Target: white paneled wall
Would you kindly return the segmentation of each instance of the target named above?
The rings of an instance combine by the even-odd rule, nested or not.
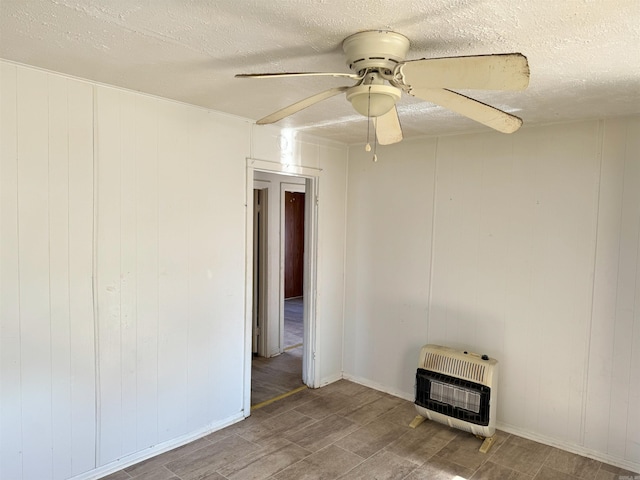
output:
[[[318,165],[322,170],[319,180],[318,191],[318,233],[317,238],[318,248],[316,317],[317,321],[317,356],[319,363],[319,384],[323,385],[342,378],[343,330],[343,325],[345,294],[345,275],[346,209],[348,149],[342,146],[318,143],[312,147],[309,143],[306,152],[310,159],[316,159]]]
[[[209,427],[242,412],[244,324],[244,263],[244,159],[248,156],[250,127],[246,122],[212,115],[207,111],[100,86],[97,90],[97,280],[99,368],[99,465],[105,464],[150,447]]]
[[[585,366],[587,356],[597,212],[599,158],[597,122],[563,126],[561,135],[557,126],[524,130],[514,140],[504,136],[468,136],[463,139],[445,138],[439,142],[433,246],[434,251],[428,337],[430,342],[477,350],[503,360],[498,410],[499,421],[571,443],[579,443],[581,438]]]
[[[606,452],[617,457],[632,459],[640,463],[640,348],[640,118],[609,120],[605,122],[602,149],[603,158],[598,216],[598,230],[595,269],[594,296],[591,332],[585,420],[585,445],[590,449]]]
[[[263,152],[268,160],[282,161],[279,129],[254,130],[248,121],[173,102],[72,79],[0,61],[0,478],[10,480],[85,479],[98,477],[244,417],[245,325],[245,241],[246,157]],[[341,368],[347,147],[306,139],[287,152],[287,162],[322,169],[320,191],[328,200],[317,212],[324,229],[319,234],[318,295],[328,306],[318,309],[320,378],[340,378]]]
[[[94,332],[92,297],[93,176],[93,96],[92,85],[3,63],[1,67],[0,248],[0,364],[1,478],[14,479],[68,478],[94,468],[96,415],[95,406]]]
[[[371,153],[365,152],[364,147],[353,147],[350,151],[348,178],[347,272],[344,346],[344,370],[348,377],[369,382],[374,386],[404,396],[413,391],[415,368],[419,349],[427,335],[427,318],[431,253],[429,243],[432,232],[432,210],[436,147],[435,139],[422,142],[403,142],[393,147],[380,147],[378,151],[378,163],[373,162]]]
[[[345,334],[345,375],[411,398],[419,344],[440,343],[490,354],[502,361],[497,419],[503,428],[636,469],[640,468],[639,416],[638,412],[640,367],[640,239],[640,131],[637,117],[523,129],[511,136],[488,133],[411,141],[380,154],[377,165],[357,146],[350,149]]]

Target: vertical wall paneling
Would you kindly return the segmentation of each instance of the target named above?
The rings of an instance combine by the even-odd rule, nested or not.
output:
[[[189,289],[187,302],[189,315],[189,329],[187,365],[187,410],[186,429],[192,430],[206,423],[210,417],[208,398],[210,384],[208,380],[207,341],[213,335],[213,321],[209,313],[212,309],[211,298],[213,297],[207,275],[207,265],[210,265],[211,251],[208,247],[212,244],[210,234],[213,226],[210,222],[208,213],[211,207],[210,167],[215,150],[215,146],[207,132],[209,126],[207,113],[203,111],[193,111],[189,119],[188,146],[184,162],[180,162],[180,167],[185,170],[188,195],[187,215],[188,231],[187,248],[187,282]]]
[[[640,165],[639,150],[640,121],[636,119],[613,119],[605,121],[602,151],[601,187],[598,218],[598,237],[594,286],[593,319],[590,347],[585,436],[585,445],[591,449],[630,459],[638,459],[640,455],[640,438],[636,428],[629,427],[640,422],[636,409],[639,391],[634,380],[640,371],[638,333],[640,329],[640,316],[638,308],[640,298],[638,276],[640,269]]]
[[[158,207],[159,223],[158,245],[159,253],[159,316],[158,397],[159,440],[164,441],[186,433],[187,403],[187,352],[189,336],[188,279],[188,245],[189,239],[188,216],[189,189],[188,182],[189,165],[188,124],[188,112],[184,106],[164,102],[159,109],[158,181],[160,194]]]
[[[243,159],[248,148],[248,128],[237,120],[221,118],[204,110],[105,87],[97,87],[98,172],[97,293],[100,352],[100,435],[100,466],[205,428],[239,414],[242,404],[242,382],[244,275],[240,266],[244,258],[244,196]]]
[[[0,456],[0,478],[20,478],[22,473],[22,453],[23,438],[21,426],[21,403],[22,399],[21,376],[21,360],[19,290],[18,188],[17,133],[17,67],[0,62],[0,266]]]
[[[198,184],[207,189],[207,214],[199,220],[202,224],[198,231],[206,234],[203,238],[191,240],[207,243],[208,247],[202,252],[194,251],[191,262],[195,264],[197,255],[204,255],[199,270],[201,275],[206,275],[208,297],[199,299],[211,306],[208,321],[211,325],[212,345],[204,351],[202,361],[207,363],[209,371],[209,398],[202,400],[208,402],[210,411],[214,412],[214,418],[223,414],[227,416],[242,410],[243,370],[244,362],[242,354],[245,337],[244,323],[245,291],[245,232],[246,160],[249,156],[251,125],[242,121],[208,113],[207,126],[201,126],[207,141],[206,157],[201,160],[207,168],[207,176]]]
[[[93,143],[92,90],[90,85],[44,72],[2,63],[1,118],[0,131],[2,149],[0,185],[1,189],[0,299],[1,323],[1,394],[2,478],[66,479],[94,468],[95,410],[94,346],[91,280],[92,252]]]
[[[17,132],[18,166],[19,263],[21,368],[22,394],[23,472],[24,478],[50,478],[52,471],[52,416],[51,325],[50,316],[51,312],[50,283],[49,219],[48,84],[47,75],[43,72],[27,69],[18,69],[18,125]]]
[[[158,407],[157,403],[158,389],[158,321],[159,315],[158,274],[158,125],[157,102],[151,98],[139,96],[136,100],[135,142],[136,150],[133,161],[135,165],[136,219],[135,223],[137,228],[135,237],[136,251],[135,259],[136,298],[137,379],[136,426],[137,446],[138,450],[158,443]]]
[[[635,277],[635,289],[631,289],[629,294],[634,297],[633,308],[631,315],[631,338],[630,353],[628,357],[629,363],[629,374],[627,384],[629,388],[627,400],[629,406],[627,422],[625,454],[624,458],[640,464],[640,428],[634,428],[633,425],[640,425],[640,410],[634,406],[640,405],[640,382],[633,380],[640,376],[640,210],[640,198],[638,197],[640,190],[640,119],[636,118],[629,122],[627,129],[627,161],[631,164],[629,170],[630,189],[635,194],[629,206],[631,211],[635,211],[635,216],[630,215],[632,230],[631,238],[635,237],[635,255],[636,260]],[[633,249],[634,245],[630,243],[630,249]]]
[[[94,212],[93,197],[94,193],[93,182],[94,177],[93,164],[93,88],[90,84],[67,80],[68,129],[68,197],[69,211],[68,215],[69,283],[70,362],[71,416],[71,475],[77,475],[95,468],[96,408],[95,346],[93,288],[93,232]]]
[[[348,152],[346,148],[339,146],[320,145],[318,149],[319,165],[323,172],[318,186],[318,196],[321,200],[318,206],[318,254],[322,261],[317,264],[317,278],[318,292],[317,297],[316,326],[319,348],[322,353],[320,359],[318,384],[323,385],[340,377],[343,369],[343,327],[345,284],[344,275],[347,195],[346,184],[347,180]]]
[[[640,241],[640,163],[638,134],[640,129],[637,123],[624,125],[625,135],[624,182],[623,180],[620,216],[621,227],[619,239],[620,256],[618,266],[613,344],[611,396],[613,402],[610,419],[609,432],[609,452],[617,456],[626,456],[628,448],[632,446],[629,440],[633,436],[637,439],[637,424],[630,423],[630,413],[638,404],[628,402],[632,399],[632,384],[637,383],[638,373],[632,370],[634,356],[636,356],[636,366],[639,349],[633,350],[634,342],[634,332],[640,328],[640,309],[637,280],[640,263],[639,251]],[[634,450],[638,452],[637,440]]]
[[[97,213],[96,264],[97,286],[96,299],[98,303],[99,377],[99,438],[98,465],[103,465],[122,456],[123,429],[130,427],[123,425],[122,401],[123,397],[122,385],[123,361],[121,354],[122,349],[123,327],[121,319],[121,278],[120,274],[121,258],[121,184],[121,145],[122,141],[120,128],[121,110],[121,92],[111,89],[100,89],[96,90],[98,160],[97,167]]]
[[[50,251],[55,253],[49,257],[50,283],[51,359],[52,385],[52,442],[56,450],[53,456],[53,478],[68,478],[71,474],[71,406],[71,378],[69,374],[71,362],[70,333],[69,272],[70,262],[69,239],[69,107],[67,81],[63,77],[51,76],[48,79],[48,134],[49,163],[48,167],[49,187],[49,241]]]
[[[119,267],[120,283],[121,365],[122,391],[122,454],[129,454],[138,451],[136,422],[137,412],[137,337],[139,332],[137,317],[137,274],[136,265],[137,243],[137,219],[136,215],[137,191],[137,174],[145,174],[138,171],[136,167],[138,152],[136,148],[136,134],[137,114],[135,94],[121,93],[119,125],[120,150],[118,159],[120,163],[120,263]]]

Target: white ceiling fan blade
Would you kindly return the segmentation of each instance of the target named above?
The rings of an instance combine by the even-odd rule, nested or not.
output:
[[[293,77],[323,76],[340,77],[349,78],[357,80],[360,80],[364,77],[361,75],[346,73],[315,72],[285,72],[281,73],[262,73],[240,74],[235,75],[236,78],[270,78]]]
[[[518,53],[506,54],[471,56],[440,58],[409,61],[399,65],[397,69],[404,84],[411,88],[483,89],[492,90],[523,90],[528,86],[530,73],[527,58],[523,55]]]
[[[261,125],[274,123],[282,119],[308,107],[314,104],[346,91],[349,87],[346,86],[342,87],[336,87],[311,96],[295,103],[275,112],[257,121],[256,123]]]
[[[396,107],[395,106],[385,114],[378,117],[373,117],[374,124],[376,131],[377,140],[380,145],[388,145],[399,142],[403,139],[402,131]]]
[[[518,130],[522,124],[522,120],[517,117],[473,99],[452,91],[444,89],[412,89],[409,93],[414,96],[443,107],[458,113],[503,133],[512,133]]]

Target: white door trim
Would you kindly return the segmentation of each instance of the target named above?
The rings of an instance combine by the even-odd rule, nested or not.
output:
[[[285,242],[280,240],[280,276],[279,274],[280,282],[279,288],[280,293],[279,298],[280,303],[279,308],[280,339],[279,350],[282,354],[284,350],[284,286],[285,254]],[[285,192],[292,192],[305,193],[306,191],[306,184],[285,183],[283,182],[280,187],[280,238],[285,239]],[[305,202],[305,226],[307,212]],[[305,266],[306,264],[306,256],[305,257]],[[306,193],[305,195],[306,202]],[[306,231],[305,236],[306,239]]]
[[[317,388],[319,379],[317,351],[316,320],[317,262],[317,202],[316,200],[321,169],[291,165],[284,165],[280,163],[247,158],[245,203],[246,207],[245,232],[245,335],[244,395],[243,408],[245,418],[250,415],[251,399],[252,324],[253,280],[253,202],[254,172],[258,171],[306,178],[306,187],[305,276],[304,295],[305,299],[304,326],[303,367],[302,377],[304,383],[312,388]]]

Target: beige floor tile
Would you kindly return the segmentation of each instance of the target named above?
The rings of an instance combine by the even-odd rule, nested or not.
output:
[[[341,477],[341,480],[369,480],[373,479],[380,480],[399,480],[403,479],[417,467],[414,463],[400,457],[388,451],[380,451]]]
[[[284,436],[315,423],[315,420],[294,410],[292,410],[279,415],[267,418],[257,423],[250,428],[238,432],[239,435],[248,440],[253,442],[260,443]]]
[[[487,461],[478,469],[470,479],[471,480],[532,480],[534,475],[528,475],[517,471],[502,465],[497,464],[490,461]]]
[[[362,463],[363,459],[359,456],[353,453],[349,452],[334,445],[332,445],[307,457],[295,464],[276,474],[274,478],[278,480],[333,480]]]
[[[221,436],[223,437],[241,433],[252,428],[255,428],[259,423],[273,417],[260,409],[255,411],[252,411],[250,416],[219,431],[213,433],[209,436],[205,437],[207,439],[211,438],[212,443]]]
[[[341,381],[318,390],[305,390],[257,410],[248,418],[196,441],[110,475],[103,480],[239,480],[268,478],[272,480],[331,480],[344,475],[344,479],[375,478],[414,480],[484,480],[620,480],[620,475],[635,476],[631,472],[498,431],[497,440],[488,454],[480,454],[479,449],[482,442],[470,434],[432,421],[426,421],[413,430],[408,426],[417,413],[412,403],[347,381]]]
[[[633,472],[626,469],[603,463],[600,468],[598,473],[597,480],[619,480],[619,477],[629,477],[634,480],[640,480],[640,472]]]
[[[399,405],[383,415],[381,418],[391,423],[392,423],[409,428],[409,425],[411,422],[418,414],[414,404],[410,402],[405,401],[400,404]]]
[[[360,427],[353,422],[343,417],[335,415],[331,415],[293,433],[286,435],[287,439],[306,449],[313,451],[317,451],[346,436],[358,429]]]
[[[169,463],[165,466],[183,480],[199,480],[214,473],[222,467],[252,453],[261,447],[236,435],[232,435],[210,445],[188,454],[175,461]]]
[[[500,431],[496,431],[496,440],[490,451],[486,454],[480,452],[479,449],[482,444],[481,440],[470,434],[462,432],[453,439],[436,454],[438,456],[474,470],[478,468],[493,455],[500,445],[507,439],[508,435]]]
[[[160,467],[183,456],[200,449],[211,444],[212,443],[205,438],[201,438],[190,443],[164,453],[147,460],[126,468],[125,471],[132,476],[138,476],[146,472],[156,471]]]
[[[354,401],[352,397],[339,392],[335,392],[323,395],[301,406],[294,410],[317,420],[319,420],[337,412],[352,405]]]
[[[569,474],[584,480],[594,480],[600,468],[601,463],[597,461],[555,448],[553,448],[545,462],[545,466],[550,467],[558,471]]]
[[[409,428],[404,435],[388,446],[386,449],[404,458],[406,458],[418,464],[422,464],[443,448],[454,438],[460,433],[460,431],[434,422],[426,422],[414,429]]]
[[[347,450],[357,454],[366,459],[393,442],[406,432],[404,428],[382,420],[376,420],[360,428],[347,436],[336,442],[336,445]]]
[[[551,447],[513,435],[511,435],[500,447],[496,449],[491,459],[493,463],[503,465],[525,474],[530,475],[535,475],[540,469],[546,459],[552,450]]]
[[[385,396],[384,397],[373,399],[373,401],[341,410],[338,413],[348,419],[360,425],[365,425],[373,420],[399,405],[401,400]]]
[[[301,406],[311,401],[318,398],[318,396],[314,390],[306,389],[284,398],[280,400],[260,408],[259,411],[273,416],[278,415]]]
[[[228,464],[218,469],[218,473],[230,480],[262,480],[284,469],[310,455],[311,452],[298,446],[284,439],[277,439],[267,443],[263,448],[247,454]]]
[[[322,388],[317,390],[318,394],[322,395],[326,394],[339,393],[349,396],[354,396],[361,393],[366,392],[370,392],[374,390],[364,386],[356,383],[345,380],[340,380],[326,386]]]
[[[114,473],[102,478],[101,480],[129,480],[131,477],[123,470],[119,470],[121,471],[114,472]]]
[[[577,480],[578,477],[559,471],[547,466],[543,466],[533,479],[536,480]]]
[[[462,466],[440,457],[434,456],[407,476],[405,480],[450,480],[469,479],[473,474],[474,470]]]
[[[147,471],[138,475],[133,476],[133,480],[180,480],[175,474],[164,467],[160,467],[154,470]]]

